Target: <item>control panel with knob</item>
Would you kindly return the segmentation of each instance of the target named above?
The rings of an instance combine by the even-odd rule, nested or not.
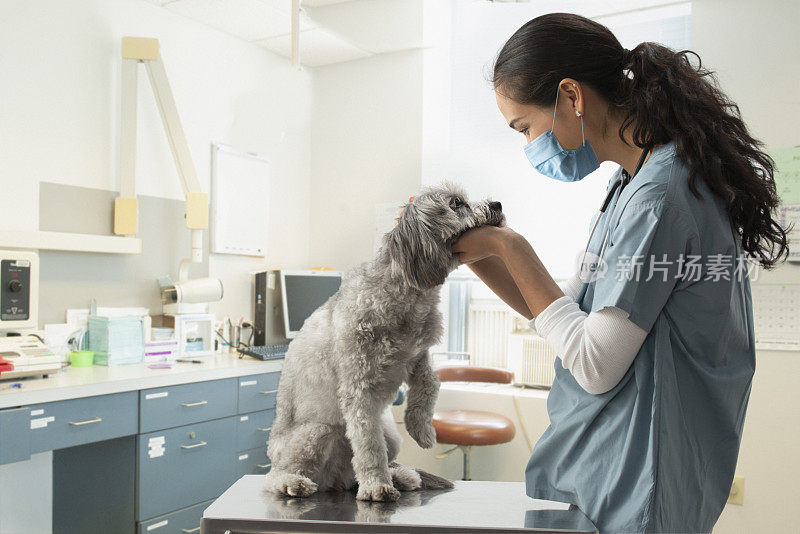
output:
[[[35,252],[23,251],[8,251],[0,250],[0,330],[13,331],[25,328],[37,328],[38,280],[38,256]]]
[[[12,293],[16,293],[21,291],[23,288],[23,286],[19,279],[12,279],[9,283],[9,289]]]

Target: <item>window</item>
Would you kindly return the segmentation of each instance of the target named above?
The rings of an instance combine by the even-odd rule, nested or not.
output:
[[[579,183],[563,183],[545,178],[532,169],[523,152],[524,137],[509,129],[497,107],[489,79],[493,60],[507,38],[525,21],[548,11],[541,3],[494,4],[478,2],[455,2],[453,8],[450,31],[450,49],[446,67],[449,71],[448,149],[434,155],[436,175],[423,175],[423,183],[437,183],[445,177],[465,185],[471,198],[491,198],[502,202],[509,225],[529,240],[555,279],[566,279],[574,273],[577,259],[585,245],[591,219],[602,201],[608,181],[618,166],[608,162]],[[431,351],[471,351],[473,363],[504,365],[505,338],[517,314],[498,299],[479,280],[451,282],[462,289],[454,290],[447,284],[443,293],[443,308],[449,329],[442,344]],[[603,13],[600,2],[568,2],[572,11],[591,16],[611,29],[627,49],[643,41],[656,41],[676,49],[689,49],[691,3],[668,4],[640,1],[620,1]],[[472,273],[465,267],[461,267],[457,279]]]

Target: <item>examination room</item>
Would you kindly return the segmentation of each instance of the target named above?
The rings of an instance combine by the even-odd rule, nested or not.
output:
[[[737,533],[797,532],[800,425],[796,379],[800,366],[800,1],[785,0],[0,0],[0,534],[449,533]]]

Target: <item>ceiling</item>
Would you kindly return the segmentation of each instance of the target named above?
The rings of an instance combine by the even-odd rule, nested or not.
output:
[[[300,27],[300,63],[309,68],[368,57],[377,54],[422,47],[422,0],[302,0]],[[197,21],[227,33],[254,43],[284,57],[291,57],[291,0],[146,0],[177,14]],[[387,26],[386,20],[393,22]]]
[[[373,55],[423,47],[426,43],[423,34],[425,11],[444,4],[444,0],[301,0],[300,35],[300,63],[310,68],[368,57]],[[291,58],[291,0],[145,0],[181,16],[192,19],[242,39],[252,42],[286,58]],[[622,12],[627,13],[649,9],[659,5],[673,5],[678,0],[534,0],[462,0],[488,8],[493,5],[497,8],[535,10],[539,12],[575,10],[589,17],[598,18]],[[429,41],[435,38],[435,32],[429,23],[426,35]]]

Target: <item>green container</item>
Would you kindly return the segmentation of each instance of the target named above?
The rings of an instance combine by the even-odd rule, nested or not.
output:
[[[83,350],[79,351],[72,351],[69,356],[70,364],[74,367],[85,367],[92,366],[94,362],[94,352],[87,350]]]

